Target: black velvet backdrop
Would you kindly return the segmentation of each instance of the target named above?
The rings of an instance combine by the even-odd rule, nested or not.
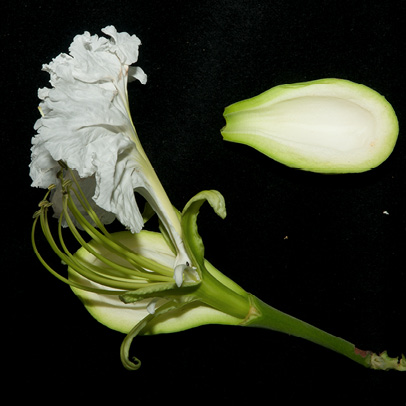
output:
[[[405,1],[358,1],[206,0],[194,1],[128,1],[68,2],[6,0],[1,7],[2,124],[1,129],[2,228],[1,261],[3,301],[2,354],[6,383],[16,399],[59,401],[92,396],[96,403],[113,396],[116,402],[159,404],[170,400],[178,403],[250,401],[273,405],[300,404],[311,401],[318,406],[351,399],[358,404],[379,404],[406,405],[404,373],[370,371],[340,356],[303,340],[268,331],[211,325],[176,334],[136,338],[132,349],[144,364],[138,372],[128,372],[120,365],[119,349],[123,336],[104,327],[91,318],[69,288],[48,274],[33,255],[30,242],[31,217],[44,193],[31,187],[28,172],[33,124],[38,117],[36,88],[46,86],[49,77],[40,68],[61,52],[66,52],[73,37],[86,31],[101,34],[100,29],[113,23],[119,31],[134,33],[142,40],[139,64],[148,75],[148,84],[130,83],[129,92],[133,119],[141,140],[173,204],[180,209],[198,190],[217,189],[225,196],[228,214],[225,220],[216,217],[207,206],[199,216],[199,226],[206,248],[206,257],[225,274],[269,304],[355,343],[358,347],[378,352],[386,349],[393,356],[406,352],[406,335],[400,331],[405,322],[406,148],[402,125],[406,120],[404,42]],[[401,130],[395,150],[384,164],[366,174],[338,176],[323,176],[291,170],[247,147],[222,141],[223,109],[229,104],[258,94],[278,84],[306,81],[327,77],[343,78],[368,85],[388,98],[398,115]]]

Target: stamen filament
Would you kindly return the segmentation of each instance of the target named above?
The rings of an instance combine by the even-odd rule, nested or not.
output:
[[[69,192],[67,193],[68,199],[67,204],[69,209],[75,218],[81,225],[82,227],[93,240],[107,248],[110,251],[122,257],[130,263],[135,268],[143,274],[148,273],[148,278],[160,280],[165,276],[173,279],[173,269],[165,266],[153,260],[147,258],[135,252],[128,249],[128,248],[112,239],[110,234],[106,231],[107,235],[104,235],[91,225],[77,208]],[[64,209],[65,219],[70,219],[69,213],[67,209]],[[82,238],[80,244],[84,246],[86,244]],[[72,225],[76,231],[76,228],[71,221]],[[160,276],[152,276],[157,273]],[[130,272],[135,272],[132,268]],[[165,281],[170,279],[164,278]],[[96,255],[92,251],[92,255]]]
[[[122,291],[133,290],[139,287],[135,283],[131,283],[129,279],[126,280],[127,283],[116,283],[105,275],[95,273],[89,268],[88,263],[79,260],[67,250],[64,253],[60,250],[52,236],[48,222],[48,217],[44,212],[41,224],[43,225],[43,232],[48,242],[53,250],[61,259],[68,266],[84,277],[95,282],[110,288],[119,289],[121,294]],[[65,247],[67,246],[63,243]]]
[[[70,230],[81,246],[98,259],[110,267],[119,271],[123,274],[128,276],[128,278],[124,278],[120,281],[115,277],[106,273],[99,276],[101,279],[98,283],[106,284],[109,286],[121,289],[132,290],[136,288],[131,280],[133,278],[141,279],[146,281],[155,280],[162,281],[162,277],[166,280],[170,280],[170,278],[166,278],[160,275],[155,275],[151,273],[142,272],[135,269],[126,267],[118,264],[110,260],[93,249],[90,244],[85,241],[75,226],[68,212],[68,205],[71,212],[72,209],[77,210],[76,207],[72,208],[68,201],[70,195],[65,195],[63,203],[64,208],[63,213],[65,220],[66,220]],[[82,275],[92,280],[95,277],[88,275]],[[85,229],[86,232],[90,235],[89,230]],[[103,279],[106,282],[102,282]]]
[[[88,261],[84,261],[78,256],[72,255],[69,251],[64,242],[62,232],[61,221],[59,221],[59,225],[58,230],[60,242],[63,249],[70,259],[75,265],[70,265],[75,271],[88,279],[92,280],[95,282],[101,283],[102,279],[95,281],[93,275],[97,275],[101,278],[105,278],[108,280],[113,280],[125,282],[129,281],[128,277],[122,277],[122,270],[117,270],[115,266],[109,266],[109,268],[103,268],[103,272],[100,272],[101,267],[92,264]],[[150,285],[146,278],[138,277],[133,277],[131,284],[131,289],[143,288]],[[103,283],[105,286],[106,284],[104,281]],[[115,269],[117,272],[114,273]]]
[[[94,288],[82,285],[72,281],[64,277],[54,270],[43,258],[39,252],[36,244],[35,237],[36,228],[38,220],[40,220],[43,232],[48,242],[55,253],[65,262],[70,262],[65,260],[67,260],[58,249],[56,245],[53,240],[52,236],[48,228],[48,233],[44,231],[45,226],[43,223],[45,217],[46,219],[46,213],[43,212],[48,209],[44,208],[38,214],[35,218],[33,223],[31,235],[31,240],[34,252],[41,263],[51,274],[61,281],[73,287],[84,290],[99,294],[118,295],[122,294],[122,291],[114,291]]]
[[[76,187],[77,188],[71,188],[75,194],[76,197],[81,205],[86,211],[92,220],[95,224],[106,236],[109,236],[110,234],[105,227],[89,203],[78,182],[71,169],[69,168],[68,168],[71,176]]]
[[[62,216],[60,217],[58,231],[60,241],[63,251],[61,251],[54,239],[50,230],[48,220],[48,208],[52,205],[45,199],[40,203],[40,209],[35,218],[32,231],[32,242],[34,251],[41,262],[48,271],[60,280],[74,287],[101,294],[119,295],[127,291],[135,290],[139,288],[144,288],[152,284],[148,282],[152,275],[148,275],[148,278],[142,277],[137,277],[138,281],[133,281],[128,278],[123,278],[115,277],[106,273],[95,272],[96,267],[91,267],[89,263],[83,261],[70,253],[63,239],[61,230]],[[51,248],[65,264],[84,277],[107,287],[120,290],[116,291],[90,288],[74,282],[64,277],[52,269],[40,255],[35,242],[35,232],[38,219],[40,220],[42,231]],[[113,269],[117,268],[117,264],[112,262],[109,264]],[[130,274],[134,269],[122,267]],[[87,245],[83,239],[79,242]],[[71,224],[79,234],[72,222]],[[173,278],[167,278],[169,282]],[[45,197],[49,195],[49,190]],[[160,281],[163,279],[157,279]]]

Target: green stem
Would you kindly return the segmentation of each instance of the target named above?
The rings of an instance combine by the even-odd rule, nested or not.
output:
[[[371,367],[371,358],[374,354],[370,352],[357,349],[355,345],[343,339],[330,334],[318,328],[298,319],[276,309],[268,305],[254,296],[251,296],[252,304],[251,316],[244,325],[247,326],[265,328],[303,338],[317,344],[341,354],[366,367]]]

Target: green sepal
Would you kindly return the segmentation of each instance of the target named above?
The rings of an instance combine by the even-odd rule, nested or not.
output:
[[[224,113],[226,125],[220,130],[224,140],[247,145],[254,148],[272,159],[289,167],[319,173],[355,173],[364,172],[376,167],[386,160],[394,149],[399,131],[399,126],[395,111],[386,98],[367,86],[342,79],[327,78],[306,82],[276,86],[252,98],[237,102],[225,108]]]
[[[190,199],[183,209],[181,219],[182,232],[183,234],[185,245],[189,253],[193,256],[196,263],[200,267],[204,267],[204,244],[198,232],[197,219],[202,204],[207,201],[211,206],[217,215],[224,219],[226,215],[225,201],[223,196],[217,190],[206,190],[200,192]]]

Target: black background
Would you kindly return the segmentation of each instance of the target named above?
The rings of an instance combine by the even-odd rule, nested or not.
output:
[[[136,34],[143,42],[138,63],[148,75],[148,85],[133,83],[128,87],[133,118],[144,147],[174,205],[181,209],[197,191],[216,188],[225,196],[228,214],[225,220],[216,217],[207,206],[199,216],[199,229],[205,242],[207,258],[240,285],[273,306],[355,343],[358,347],[378,352],[387,349],[392,357],[406,351],[406,337],[400,330],[405,321],[406,145],[402,127],[406,119],[404,44],[405,1],[301,1],[263,0],[137,1],[63,2],[59,1],[3,1],[1,8],[1,34],[2,98],[1,103],[2,259],[3,323],[2,368],[6,374],[6,385],[17,400],[43,400],[58,403],[71,397],[76,400],[92,397],[93,401],[148,402],[246,401],[280,405],[312,402],[319,405],[350,400],[359,404],[381,404],[406,405],[404,373],[370,371],[340,356],[303,340],[268,331],[211,325],[176,334],[136,338],[132,348],[143,364],[138,372],[125,371],[120,362],[119,349],[123,336],[104,327],[91,318],[69,288],[48,274],[33,255],[30,242],[31,217],[44,191],[31,189],[28,171],[33,124],[38,117],[36,88],[48,85],[48,75],[40,67],[68,48],[74,36],[85,31],[101,34],[100,29],[113,23],[118,30]],[[220,134],[225,106],[278,85],[323,78],[339,77],[368,85],[387,97],[397,113],[401,128],[397,146],[389,159],[375,170],[359,175],[323,176],[289,169],[245,146],[223,142]]]

